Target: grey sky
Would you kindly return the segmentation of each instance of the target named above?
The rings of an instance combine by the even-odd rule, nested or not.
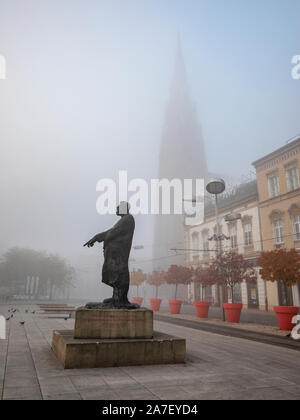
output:
[[[0,142],[1,239],[0,252],[14,245],[58,251],[67,256],[82,255],[81,244],[93,234],[108,227],[115,219],[111,217],[100,218],[95,211],[97,180],[103,177],[116,177],[119,169],[128,169],[130,177],[157,177],[158,155],[165,110],[173,69],[178,31],[180,32],[188,79],[190,94],[196,105],[205,143],[209,170],[238,178],[250,170],[252,161],[282,145],[284,141],[300,132],[300,82],[291,78],[291,57],[300,53],[299,34],[300,0],[248,0],[185,0],[139,0],[0,0],[0,51],[7,59],[7,81],[0,81]],[[136,241],[151,245],[152,224],[138,217]]]

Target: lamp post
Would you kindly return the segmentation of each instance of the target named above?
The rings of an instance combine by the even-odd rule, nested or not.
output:
[[[215,204],[216,226],[216,233],[210,240],[216,240],[216,257],[221,253],[221,240],[226,239],[225,235],[220,235],[219,222],[218,198],[218,195],[224,192],[226,187],[224,179],[217,178],[209,180],[206,186],[207,192],[215,196]],[[224,296],[223,295],[223,290],[221,286],[219,286],[219,291],[221,311],[222,320],[225,321],[225,315],[223,305]]]
[[[204,196],[201,200],[199,197],[193,196],[190,198],[183,198],[182,200],[183,204],[185,202],[189,202],[193,204],[194,205],[200,202],[203,202]],[[193,299],[195,300],[195,289],[193,293],[192,290],[192,283],[188,284],[188,300],[190,303],[194,300]],[[183,216],[184,234],[184,243],[185,245],[186,231],[186,227],[188,226],[186,223],[186,214],[185,212]],[[176,251],[176,248],[170,249]],[[184,249],[183,249],[184,251],[186,250]]]

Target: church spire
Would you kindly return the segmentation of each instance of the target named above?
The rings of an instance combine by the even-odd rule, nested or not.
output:
[[[167,106],[160,153],[160,177],[186,179],[206,177],[207,173],[207,168],[203,141],[200,127],[198,122],[195,108],[192,103],[189,96],[185,65],[181,45],[180,37],[178,36],[174,70],[171,85],[169,99]]]
[[[175,60],[175,64],[172,83],[171,84],[171,90],[170,101],[173,101],[180,96],[187,95],[187,91],[186,72],[184,60],[182,50],[180,34],[178,34],[177,43],[177,48]]]
[[[186,74],[180,39],[179,37],[177,43],[177,48],[174,71],[171,85],[170,98],[167,106],[160,151],[159,174],[160,179],[189,179],[205,178],[207,175],[207,168],[203,141],[200,128],[198,123],[195,109],[192,105],[188,94]],[[154,237],[153,256],[155,260],[154,269],[165,269],[172,264],[182,265],[186,262],[184,255],[175,257],[169,248],[184,248],[184,235],[183,216],[171,214],[169,215],[156,215],[155,220]]]

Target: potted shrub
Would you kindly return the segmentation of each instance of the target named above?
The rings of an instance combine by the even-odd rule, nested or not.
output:
[[[139,286],[143,283],[144,283],[147,278],[147,274],[143,272],[143,271],[139,269],[140,270],[133,270],[130,275],[130,283],[132,286],[136,286],[137,290],[137,296],[133,297],[132,300],[133,302],[138,304],[140,306],[142,305],[143,299],[142,297],[139,297]]]
[[[182,300],[178,300],[177,297],[178,289],[178,285],[181,284],[186,285],[190,283],[193,275],[193,270],[187,267],[183,266],[172,265],[169,269],[166,274],[166,283],[175,285],[175,290],[174,299],[168,300],[171,314],[179,314],[181,309],[182,304]]]
[[[151,308],[154,312],[159,311],[162,300],[163,299],[158,298],[158,291],[160,286],[166,282],[165,276],[165,272],[161,271],[153,271],[153,273],[149,275],[147,279],[147,283],[153,286],[155,286],[156,291],[155,296],[155,298],[151,298],[149,299]]]
[[[288,286],[292,286],[300,282],[300,257],[295,249],[288,250],[284,249],[277,249],[272,251],[262,252],[258,262],[261,267],[260,273],[263,280],[274,282],[282,282],[284,288],[287,301],[285,306],[275,306],[274,308],[279,324],[281,330],[291,331],[294,326],[291,321],[294,316],[298,314],[299,310],[299,307],[293,306],[291,301],[289,302]]]
[[[208,318],[209,306],[210,308],[211,302],[207,301],[204,300],[205,292],[205,288],[210,285],[212,285],[215,283],[214,278],[215,277],[210,274],[212,274],[210,269],[209,271],[209,267],[198,267],[194,270],[193,279],[194,281],[200,284],[201,288],[201,300],[199,301],[195,301],[194,303],[198,317],[203,318]]]
[[[231,303],[222,303],[226,314],[227,321],[233,323],[240,323],[240,317],[243,305],[234,302],[234,289],[237,284],[244,282],[251,283],[255,283],[257,279],[257,274],[251,262],[243,257],[244,256],[233,251],[230,251],[219,254],[214,262],[210,265],[211,276],[215,277],[215,283],[224,286],[230,290],[231,299]]]

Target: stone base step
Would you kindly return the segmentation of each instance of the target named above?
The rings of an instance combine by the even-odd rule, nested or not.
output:
[[[185,363],[186,359],[186,340],[155,331],[152,339],[75,339],[73,330],[53,331],[52,348],[57,358],[65,369],[95,368],[106,367],[169,364]]]

